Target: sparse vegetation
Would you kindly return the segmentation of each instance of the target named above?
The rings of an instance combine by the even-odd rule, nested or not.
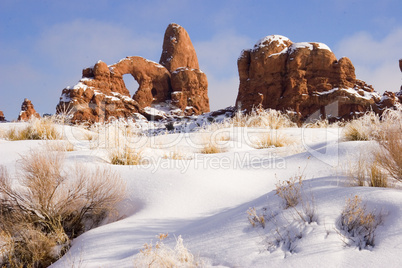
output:
[[[383,168],[381,166],[381,161],[378,155],[374,156],[370,155],[373,149],[372,148],[368,155],[360,153],[355,164],[350,164],[347,174],[350,180],[350,186],[358,186],[381,187],[389,187],[388,177],[384,172]]]
[[[303,175],[297,175],[293,177],[292,177],[288,180],[282,181],[284,182],[279,181],[276,185],[276,187],[275,194],[282,198],[284,202],[285,206],[285,208],[294,207],[300,203],[302,197],[301,194]]]
[[[51,151],[68,152],[74,151],[74,145],[68,141],[56,141],[54,142],[48,142],[45,144],[48,150]]]
[[[389,129],[382,135],[382,139],[379,142],[381,147],[378,154],[377,161],[380,167],[387,171],[391,177],[398,181],[402,181],[402,127],[397,125],[393,129]]]
[[[33,118],[24,127],[19,129],[14,127],[10,129],[3,134],[4,138],[11,141],[22,140],[54,140],[61,139],[61,135],[56,129],[54,121],[50,118],[40,118],[42,119]]]
[[[284,114],[279,111],[272,109],[264,109],[260,106],[252,110],[250,114],[243,114],[241,111],[237,112],[235,116],[230,120],[230,124],[236,127],[260,127],[273,129],[277,129],[287,127],[293,127],[297,126],[290,118],[288,115]]]
[[[262,214],[258,215],[256,210],[253,206],[253,208],[249,208],[247,211],[248,217],[250,224],[254,227],[261,225],[263,229],[264,227],[265,229],[265,216]]]
[[[381,127],[381,122],[379,116],[373,112],[369,112],[364,115],[347,123],[344,128],[344,136],[346,140],[351,141],[364,141],[373,140],[378,138]]]
[[[20,171],[17,178],[12,179],[4,167],[0,167],[0,225],[2,240],[6,241],[0,245],[1,259],[1,265],[8,267],[46,267],[63,255],[68,248],[71,239],[92,228],[99,225],[106,217],[113,216],[115,205],[125,197],[125,185],[117,174],[107,169],[99,169],[91,171],[77,164],[68,173],[64,171],[64,154],[54,151],[32,151],[22,158],[19,163]]]
[[[168,235],[166,234],[160,234],[156,237],[160,240],[154,245],[151,243],[146,243],[140,251],[140,253],[135,256],[134,261],[134,267],[197,267],[201,267],[203,266],[201,262],[196,260],[192,253],[183,245],[183,240],[180,235],[176,240],[176,245],[173,249],[167,246],[163,242],[163,240],[167,239]]]
[[[261,133],[255,137],[257,139],[253,142],[253,146],[257,149],[261,149],[275,147],[282,147],[287,145],[290,144],[290,139],[285,134],[279,133],[276,131],[268,131],[270,132],[265,132]]]
[[[188,160],[192,157],[185,154],[176,148],[172,151],[168,152],[170,153],[165,153],[163,157],[164,159],[181,160]]]
[[[382,222],[381,215],[377,215],[372,211],[367,211],[366,205],[362,203],[361,197],[357,196],[347,199],[346,204],[341,214],[339,221],[339,229],[344,232],[344,235],[352,241],[359,249],[363,249],[369,247],[373,247],[375,244],[375,231],[378,226]]]
[[[202,142],[203,146],[200,152],[203,154],[212,154],[225,152],[225,149],[213,138],[217,138],[215,136],[206,134],[202,137]]]

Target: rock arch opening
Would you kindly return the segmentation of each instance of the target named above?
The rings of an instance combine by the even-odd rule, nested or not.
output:
[[[130,93],[130,96],[133,97],[133,96],[137,91],[139,88],[139,84],[131,74],[126,74],[122,76],[124,81],[124,83],[127,89]]]

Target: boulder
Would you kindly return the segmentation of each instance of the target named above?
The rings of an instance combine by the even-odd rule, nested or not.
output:
[[[249,111],[254,107],[260,106],[284,111],[291,110],[297,113],[299,119],[304,120],[315,114],[319,117],[334,117],[338,119],[349,119],[371,109],[379,113],[383,107],[379,105],[382,98],[371,86],[360,80],[356,79],[354,66],[350,60],[345,57],[338,60],[327,45],[315,42],[294,43],[284,36],[272,35],[264,38],[255,44],[253,49],[243,50],[238,60],[238,67],[240,82],[236,105],[242,109]],[[336,102],[338,110],[334,113],[325,108]]]
[[[0,122],[5,122],[6,121],[3,111],[0,111]]]
[[[99,61],[92,67],[86,68],[82,71],[82,79],[73,87],[64,88],[59,102],[56,108],[57,114],[64,113],[71,115],[72,122],[95,122],[106,121],[112,118],[125,118],[134,117],[137,113],[148,115],[144,108],[161,103],[173,103],[172,109],[181,108],[185,114],[200,114],[209,111],[209,102],[207,92],[207,79],[205,74],[199,70],[197,57],[188,34],[185,29],[176,24],[170,24],[166,31],[161,58],[163,65],[138,56],[127,57],[112,65]],[[129,73],[139,84],[138,90],[131,97],[122,77]],[[184,68],[177,71],[175,65]],[[174,90],[181,94],[173,94]],[[162,58],[167,57],[165,61]]]
[[[19,121],[27,121],[33,118],[40,118],[40,115],[35,111],[34,106],[30,100],[26,98],[25,97],[23,104],[22,102],[21,111],[19,115],[18,120]]]

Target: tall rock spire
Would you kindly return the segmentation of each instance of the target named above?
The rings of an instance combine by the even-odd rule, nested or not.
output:
[[[171,22],[168,26],[165,32],[162,52],[160,60],[160,64],[167,68],[171,72],[175,71],[177,68],[184,67],[191,69],[199,69],[198,59],[194,48],[190,38],[187,32],[184,28],[177,24]]]

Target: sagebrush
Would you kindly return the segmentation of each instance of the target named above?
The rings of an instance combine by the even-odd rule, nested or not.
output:
[[[341,214],[339,221],[339,226],[340,230],[344,232],[345,236],[351,240],[359,249],[363,249],[369,247],[375,247],[375,234],[376,228],[382,223],[382,218],[380,214],[376,214],[375,211],[368,211],[367,207],[362,201],[362,200],[358,195],[347,199],[345,206]]]
[[[65,169],[64,153],[54,151],[39,151],[30,152],[19,161],[19,170],[16,177],[12,178],[4,167],[0,167],[0,229],[7,242],[1,245],[1,262],[3,266],[12,267],[47,267],[49,263],[53,262],[66,252],[69,246],[70,240],[84,232],[100,224],[105,218],[115,216],[115,205],[125,197],[125,184],[120,178],[118,174],[108,169],[102,169],[90,170],[81,165],[76,164],[69,168],[68,173]]]

